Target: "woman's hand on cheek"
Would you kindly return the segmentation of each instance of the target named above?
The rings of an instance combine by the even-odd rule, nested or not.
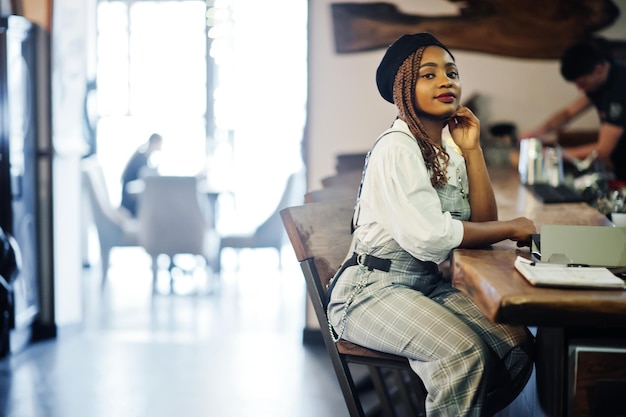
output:
[[[468,151],[480,147],[480,120],[472,113],[470,109],[464,106],[460,106],[454,115],[449,118],[447,124],[454,143],[463,151]]]

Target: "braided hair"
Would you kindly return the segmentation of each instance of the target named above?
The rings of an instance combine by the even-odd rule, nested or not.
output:
[[[395,77],[393,88],[393,100],[398,109],[398,118],[404,121],[408,126],[422,152],[426,167],[431,173],[431,184],[436,188],[442,188],[447,182],[446,171],[449,160],[449,155],[441,145],[434,142],[429,138],[418,115],[418,111],[415,96],[415,88],[419,73],[418,71],[425,48],[423,45],[406,58],[399,68]]]

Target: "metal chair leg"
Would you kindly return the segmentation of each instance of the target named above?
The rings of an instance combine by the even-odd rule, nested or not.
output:
[[[393,405],[392,399],[392,395],[390,392],[388,384],[385,380],[385,376],[382,369],[378,367],[369,366],[370,373],[372,380],[380,401],[380,405],[384,416],[389,417],[396,417],[397,415]]]

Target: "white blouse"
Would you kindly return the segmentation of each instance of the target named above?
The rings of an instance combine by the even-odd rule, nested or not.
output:
[[[367,246],[379,246],[392,239],[413,256],[423,261],[432,261],[438,264],[446,260],[452,249],[458,247],[463,238],[463,227],[461,221],[452,218],[449,212],[442,212],[439,196],[430,181],[430,174],[426,168],[421,150],[405,122],[398,119],[394,123],[390,133],[382,137],[371,151],[361,192],[357,211],[358,225],[355,236]],[[454,147],[448,145],[445,150],[451,155],[447,171],[448,183],[464,190],[468,190],[467,173],[464,160]]]

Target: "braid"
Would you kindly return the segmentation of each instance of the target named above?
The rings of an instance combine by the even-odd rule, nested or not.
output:
[[[428,136],[418,116],[417,111],[415,97],[415,87],[419,74],[418,70],[425,47],[420,47],[403,62],[398,71],[395,78],[393,92],[393,96],[394,102],[398,108],[398,117],[405,122],[408,126],[422,152],[426,167],[431,173],[431,184],[436,188],[442,188],[447,182],[446,171],[449,160],[449,156],[442,146],[433,142]]]

